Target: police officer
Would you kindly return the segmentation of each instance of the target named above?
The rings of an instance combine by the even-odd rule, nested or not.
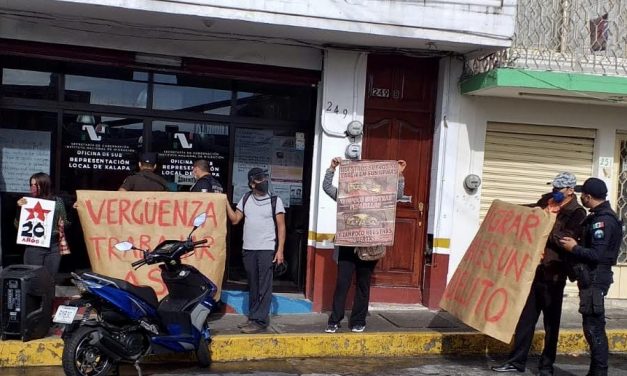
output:
[[[167,191],[168,182],[161,176],[155,173],[157,158],[157,153],[144,153],[140,156],[139,167],[139,171],[133,175],[126,178],[118,191]]]
[[[579,311],[582,315],[584,335],[590,347],[591,359],[588,376],[608,375],[608,342],[605,328],[604,299],[613,280],[611,266],[616,264],[623,233],[622,224],[606,199],[607,191],[606,185],[602,180],[595,178],[588,178],[582,186],[577,186],[575,191],[582,192],[581,199],[583,205],[591,210],[583,224],[582,245],[578,245],[577,241],[569,237],[564,237],[560,241],[564,249],[572,253],[575,261],[575,272],[579,289],[580,301]]]
[[[204,192],[223,193],[223,189],[221,185],[210,173],[210,169],[208,161],[202,159],[194,162],[192,171],[196,182],[190,189],[191,192]]]

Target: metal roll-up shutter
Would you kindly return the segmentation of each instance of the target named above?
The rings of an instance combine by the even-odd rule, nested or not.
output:
[[[561,171],[568,171],[575,174],[579,185],[592,174],[594,143],[596,131],[592,129],[499,123],[489,123],[487,127],[482,182],[480,215],[482,220],[493,200],[498,199],[519,204],[536,202],[542,195],[551,189],[546,183],[550,181]]]

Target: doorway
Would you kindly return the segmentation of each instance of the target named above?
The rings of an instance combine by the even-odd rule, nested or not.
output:
[[[430,172],[433,134],[438,62],[434,59],[422,59],[388,55],[370,55],[368,59],[363,151],[362,159],[406,160],[405,181],[405,198],[397,204],[395,239],[394,244],[375,269],[371,294],[375,300],[403,303],[417,303],[422,301],[422,285],[425,256]]]

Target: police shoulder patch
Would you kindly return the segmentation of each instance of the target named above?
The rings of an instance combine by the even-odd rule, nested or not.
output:
[[[593,236],[595,240],[596,239],[598,240],[600,239],[604,239],[604,231],[602,229],[598,229],[594,232]]]
[[[593,230],[594,229],[604,228],[605,227],[604,222],[595,222],[592,226]]]

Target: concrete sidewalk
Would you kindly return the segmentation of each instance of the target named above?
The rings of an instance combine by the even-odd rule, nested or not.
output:
[[[469,328],[445,312],[433,312],[423,307],[389,306],[379,307],[375,305],[371,309],[365,333],[351,333],[345,322],[336,334],[324,333],[328,315],[315,313],[273,316],[271,325],[267,333],[247,335],[240,333],[236,325],[245,320],[245,316],[234,314],[216,314],[211,317],[214,336],[211,346],[213,361],[238,361],[242,360],[311,357],[337,357],[446,355],[451,354],[463,355],[480,354],[507,354],[509,346]],[[45,366],[60,366],[63,343],[59,337],[52,336],[44,339],[27,342],[15,341],[0,341],[0,367]],[[581,327],[581,317],[577,311],[578,303],[577,298],[565,298],[558,352],[567,354],[586,353],[587,347]],[[608,300],[606,305],[609,342],[611,352],[627,352],[627,302]],[[541,317],[534,342],[534,351],[540,350],[542,346]]]

